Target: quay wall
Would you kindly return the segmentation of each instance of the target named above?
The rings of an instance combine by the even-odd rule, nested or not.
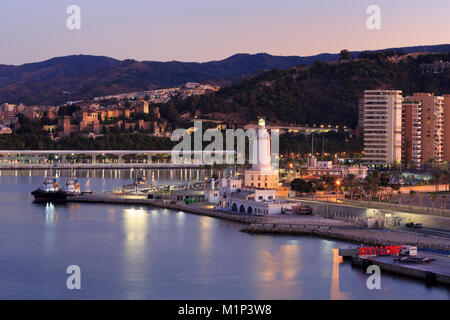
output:
[[[336,228],[325,226],[284,225],[270,224],[251,224],[242,230],[243,232],[254,233],[294,234],[301,235],[307,235],[360,244],[379,246],[398,245],[404,245],[417,246],[418,248],[439,250],[438,251],[450,252],[450,240],[438,237],[423,237],[417,234],[407,232],[393,231],[387,232],[378,230],[374,230],[351,228]]]
[[[69,202],[105,203],[116,204],[127,204],[146,205],[173,210],[178,210],[195,214],[217,218],[241,223],[248,224],[258,221],[257,217],[251,216],[235,215],[203,208],[196,207],[191,205],[186,205],[178,203],[164,202],[164,201],[149,199],[145,196],[128,196],[130,195],[122,196],[118,195],[113,197],[109,196],[95,195],[82,195],[84,196],[68,197]]]
[[[423,227],[450,230],[450,218],[434,215],[430,215],[419,213],[409,213],[387,209],[367,208],[342,204],[324,203],[315,201],[301,200],[300,202],[311,207],[314,215],[326,216],[344,220],[355,220],[359,218],[385,218],[387,214],[391,214],[391,218],[402,218],[405,223],[411,222],[418,223],[422,223]]]
[[[354,256],[352,259],[352,264],[359,266],[365,269],[370,265],[375,265],[379,266],[382,271],[390,272],[423,280],[433,283],[435,282],[450,285],[450,277],[447,271],[448,270],[444,270],[436,268],[427,268],[427,266],[423,266],[422,268],[416,268],[406,265],[385,261],[380,261],[379,259],[366,257]],[[433,270],[426,270],[431,269]]]

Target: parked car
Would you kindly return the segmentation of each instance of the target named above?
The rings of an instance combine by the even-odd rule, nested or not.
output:
[[[312,215],[312,208],[308,206],[294,206],[290,209],[287,209],[286,212],[287,213],[302,215]]]
[[[420,223],[418,223],[414,225],[414,228],[419,228],[417,229],[422,228],[423,228],[423,225]]]

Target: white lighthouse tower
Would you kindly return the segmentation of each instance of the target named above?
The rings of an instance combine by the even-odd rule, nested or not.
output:
[[[257,215],[265,215],[280,214],[291,209],[296,203],[283,200],[278,200],[279,197],[288,197],[288,189],[279,186],[279,173],[271,165],[271,137],[266,127],[264,118],[259,118],[256,133],[251,140],[252,154],[252,168],[244,171],[244,181],[235,177],[223,178],[219,180],[219,205],[215,209],[233,212],[238,214]]]
[[[271,165],[271,137],[265,126],[265,118],[259,118],[255,138],[253,141],[253,165],[251,170],[246,170],[244,182],[245,186],[250,187],[269,189],[275,189],[278,185],[278,170],[274,170]]]
[[[256,130],[256,136],[253,142],[253,171],[262,171],[267,172],[271,170],[271,157],[270,140],[270,136],[265,126],[265,118],[258,118],[258,126]]]

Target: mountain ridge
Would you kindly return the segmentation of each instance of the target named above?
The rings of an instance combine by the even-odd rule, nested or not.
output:
[[[28,63],[16,66],[0,64],[0,102],[35,104],[62,104],[69,100],[87,99],[98,96],[134,91],[176,86],[189,82],[205,82],[238,79],[244,75],[275,69],[284,70],[295,66],[304,65],[308,66],[317,61],[326,62],[338,61],[340,54],[324,53],[311,56],[278,56],[265,53],[250,54],[244,53],[238,53],[224,59],[205,62],[192,62],[170,61],[166,62],[152,61],[140,61],[132,59],[120,60],[104,56],[78,55],[55,57],[44,61]],[[362,52],[375,52],[387,50],[401,50],[405,53],[418,52],[450,52],[450,44],[441,45],[402,47],[390,49],[359,51],[352,52],[352,57],[356,57]]]

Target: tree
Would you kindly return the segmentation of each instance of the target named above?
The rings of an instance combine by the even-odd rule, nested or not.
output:
[[[320,188],[323,190],[332,191],[336,190],[336,180],[334,177],[327,175],[325,175],[320,178]]]
[[[440,171],[436,170],[432,172],[432,174],[434,185],[435,183],[436,188],[436,192],[440,191],[439,190],[439,186],[441,182],[442,177],[442,173]]]
[[[311,193],[315,190],[314,189],[311,183],[301,179],[294,179],[291,183],[291,189],[299,192],[306,193]]]
[[[388,202],[392,202],[393,195],[391,191],[388,195],[387,193],[387,199],[390,201]]]
[[[377,195],[377,194],[380,190],[380,180],[381,176],[379,172],[373,172],[364,179],[364,188],[365,192],[369,195],[369,200],[372,200],[373,197]]]
[[[430,193],[430,198],[432,202],[432,211],[434,211],[435,203],[435,202],[437,198],[437,193],[433,192],[434,193]]]
[[[423,193],[419,193],[420,210],[421,212],[423,209]]]
[[[450,190],[449,186],[450,188],[450,172],[447,167],[447,169],[446,170],[442,172],[442,182],[446,185],[445,190],[449,191]]]
[[[350,196],[351,200],[353,200],[353,196],[357,188],[358,181],[355,175],[353,174],[349,174],[343,179],[342,184],[344,190],[350,192]]]
[[[350,60],[351,56],[350,52],[346,49],[342,49],[344,50],[341,50],[340,55],[340,60]]]
[[[410,208],[412,205],[412,201],[413,201],[415,197],[416,191],[412,190],[411,189],[409,194],[410,198]]]

